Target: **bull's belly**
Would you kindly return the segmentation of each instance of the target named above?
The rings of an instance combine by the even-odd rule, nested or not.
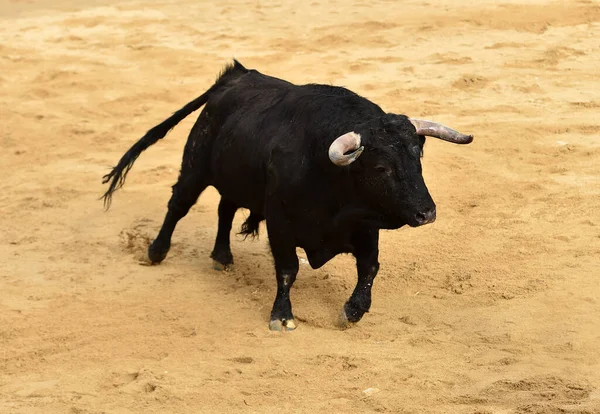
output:
[[[319,248],[305,250],[309,263],[313,269],[318,269],[324,265],[332,259],[339,254],[352,252],[351,246],[338,246],[338,248],[333,248],[330,246],[326,246],[324,245]]]

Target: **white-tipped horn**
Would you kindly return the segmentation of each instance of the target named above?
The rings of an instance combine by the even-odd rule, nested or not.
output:
[[[361,136],[354,132],[349,132],[338,137],[330,146],[328,153],[330,159],[333,164],[340,166],[347,166],[356,160],[361,154],[364,148],[361,144]],[[354,152],[346,154],[349,150]]]
[[[452,129],[439,123],[419,119],[409,118],[409,121],[412,123],[416,130],[417,134],[441,139],[450,142],[458,144],[470,144],[473,140],[473,135],[466,135]]]

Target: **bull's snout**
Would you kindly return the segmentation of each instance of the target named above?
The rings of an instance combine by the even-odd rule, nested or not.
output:
[[[436,211],[435,207],[418,213],[413,217],[418,225],[423,225],[434,222],[436,218]]]

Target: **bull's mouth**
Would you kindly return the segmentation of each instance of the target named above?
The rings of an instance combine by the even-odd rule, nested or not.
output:
[[[434,218],[432,221],[424,222],[421,223],[414,221],[409,222],[408,225],[413,228],[420,227],[429,224],[433,223],[435,220]]]
[[[395,217],[385,216],[381,216],[377,222],[377,227],[388,230],[395,230],[400,228],[408,224],[412,226],[406,219],[405,217],[401,217],[397,216]]]

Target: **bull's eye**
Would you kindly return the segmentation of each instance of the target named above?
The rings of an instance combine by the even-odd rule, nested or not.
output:
[[[416,145],[415,146],[411,146],[409,150],[410,150],[411,154],[416,158],[420,158],[422,156],[422,152],[420,147]]]
[[[375,171],[376,171],[381,174],[390,174],[391,170],[389,167],[381,164],[379,164],[374,167]]]

